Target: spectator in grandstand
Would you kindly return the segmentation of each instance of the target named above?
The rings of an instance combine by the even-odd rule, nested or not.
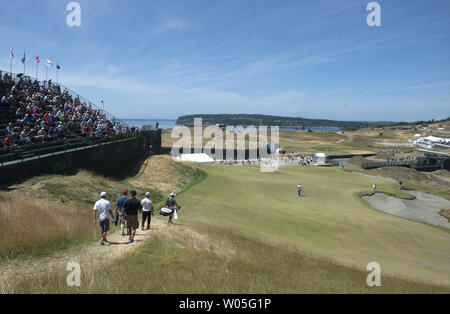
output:
[[[15,110],[17,121],[12,123],[16,134],[21,134],[25,127],[29,127],[34,136],[30,134],[30,138],[35,141],[43,141],[54,140],[72,134],[82,136],[109,137],[121,135],[128,137],[136,134],[136,129],[125,126],[109,119],[99,110],[93,108],[85,103],[80,101],[79,97],[74,98],[66,91],[62,92],[59,86],[54,84],[50,81],[45,84],[41,84],[37,81],[33,81],[21,78],[15,82],[11,80],[9,76],[5,74],[4,81],[9,83],[6,94],[2,96],[0,100],[2,107],[9,107]]]
[[[28,127],[25,127],[20,134],[20,140],[28,144],[31,143],[31,139],[28,135],[29,129]]]
[[[8,125],[7,130],[6,128],[8,135],[13,137],[17,135],[16,131],[15,131],[13,123],[10,122]]]
[[[5,146],[3,147],[12,147],[14,146],[14,142],[12,138],[13,137],[7,136],[4,139],[3,145]]]

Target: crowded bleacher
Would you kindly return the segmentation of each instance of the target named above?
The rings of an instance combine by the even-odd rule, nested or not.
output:
[[[9,150],[21,146],[37,143],[45,143],[68,138],[101,138],[130,137],[136,135],[137,129],[118,122],[111,117],[107,117],[104,112],[83,101],[77,96],[73,97],[67,89],[63,91],[59,84],[54,84],[51,80],[47,82],[42,82],[21,77],[13,77],[7,73],[2,76],[0,71],[0,135],[2,139],[1,146]]]

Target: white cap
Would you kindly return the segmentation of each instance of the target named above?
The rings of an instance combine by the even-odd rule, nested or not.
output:
[[[147,198],[149,196],[151,196],[151,194],[152,193],[148,192],[146,194]]]
[[[170,193],[172,194],[169,196],[174,197],[177,195],[175,193]]]
[[[107,192],[102,192],[101,195],[102,199],[103,198],[107,197]]]

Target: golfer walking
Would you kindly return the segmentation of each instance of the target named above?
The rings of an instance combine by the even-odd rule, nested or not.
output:
[[[298,184],[297,189],[297,196],[300,197],[301,197],[302,191],[302,185],[300,184]]]
[[[99,222],[102,234],[102,238],[99,246],[104,246],[106,241],[108,242],[106,237],[107,233],[110,229],[110,225],[108,213],[114,220],[111,203],[107,200],[106,201],[107,196],[107,192],[101,192],[101,199],[95,203],[94,210],[94,223],[96,224]]]
[[[130,192],[131,196],[131,200],[130,198],[125,204],[123,208],[123,214],[124,218],[127,222],[127,226],[129,237],[129,243],[133,243],[137,228],[139,227],[138,213],[142,211],[142,206],[140,202],[136,199],[136,190],[135,192],[134,190]]]
[[[173,211],[170,213],[168,224],[173,224],[173,222],[172,220],[178,208],[177,202],[175,198],[176,194],[175,193],[171,193],[170,197],[167,199],[166,203],[166,207]]]
[[[123,218],[123,208],[126,202],[129,200],[128,196],[128,192],[125,188],[122,193],[122,197],[121,197],[117,200],[116,207],[116,215],[119,214],[120,221],[121,225],[121,235],[124,236],[125,225],[126,221]]]
[[[147,230],[150,230],[151,224],[151,217],[154,216],[154,206],[153,202],[150,198],[152,193],[148,192],[147,192],[145,198],[141,201],[142,209],[142,230],[144,230],[145,223],[147,220]]]

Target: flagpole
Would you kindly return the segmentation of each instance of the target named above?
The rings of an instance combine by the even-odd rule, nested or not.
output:
[[[59,84],[59,70],[57,67],[57,84]]]
[[[47,67],[46,72],[46,84],[48,80],[48,64],[47,66],[46,69]]]
[[[38,80],[38,67],[39,63],[36,63],[36,80]]]
[[[13,58],[11,55],[10,66],[10,74],[12,77],[12,64]]]

